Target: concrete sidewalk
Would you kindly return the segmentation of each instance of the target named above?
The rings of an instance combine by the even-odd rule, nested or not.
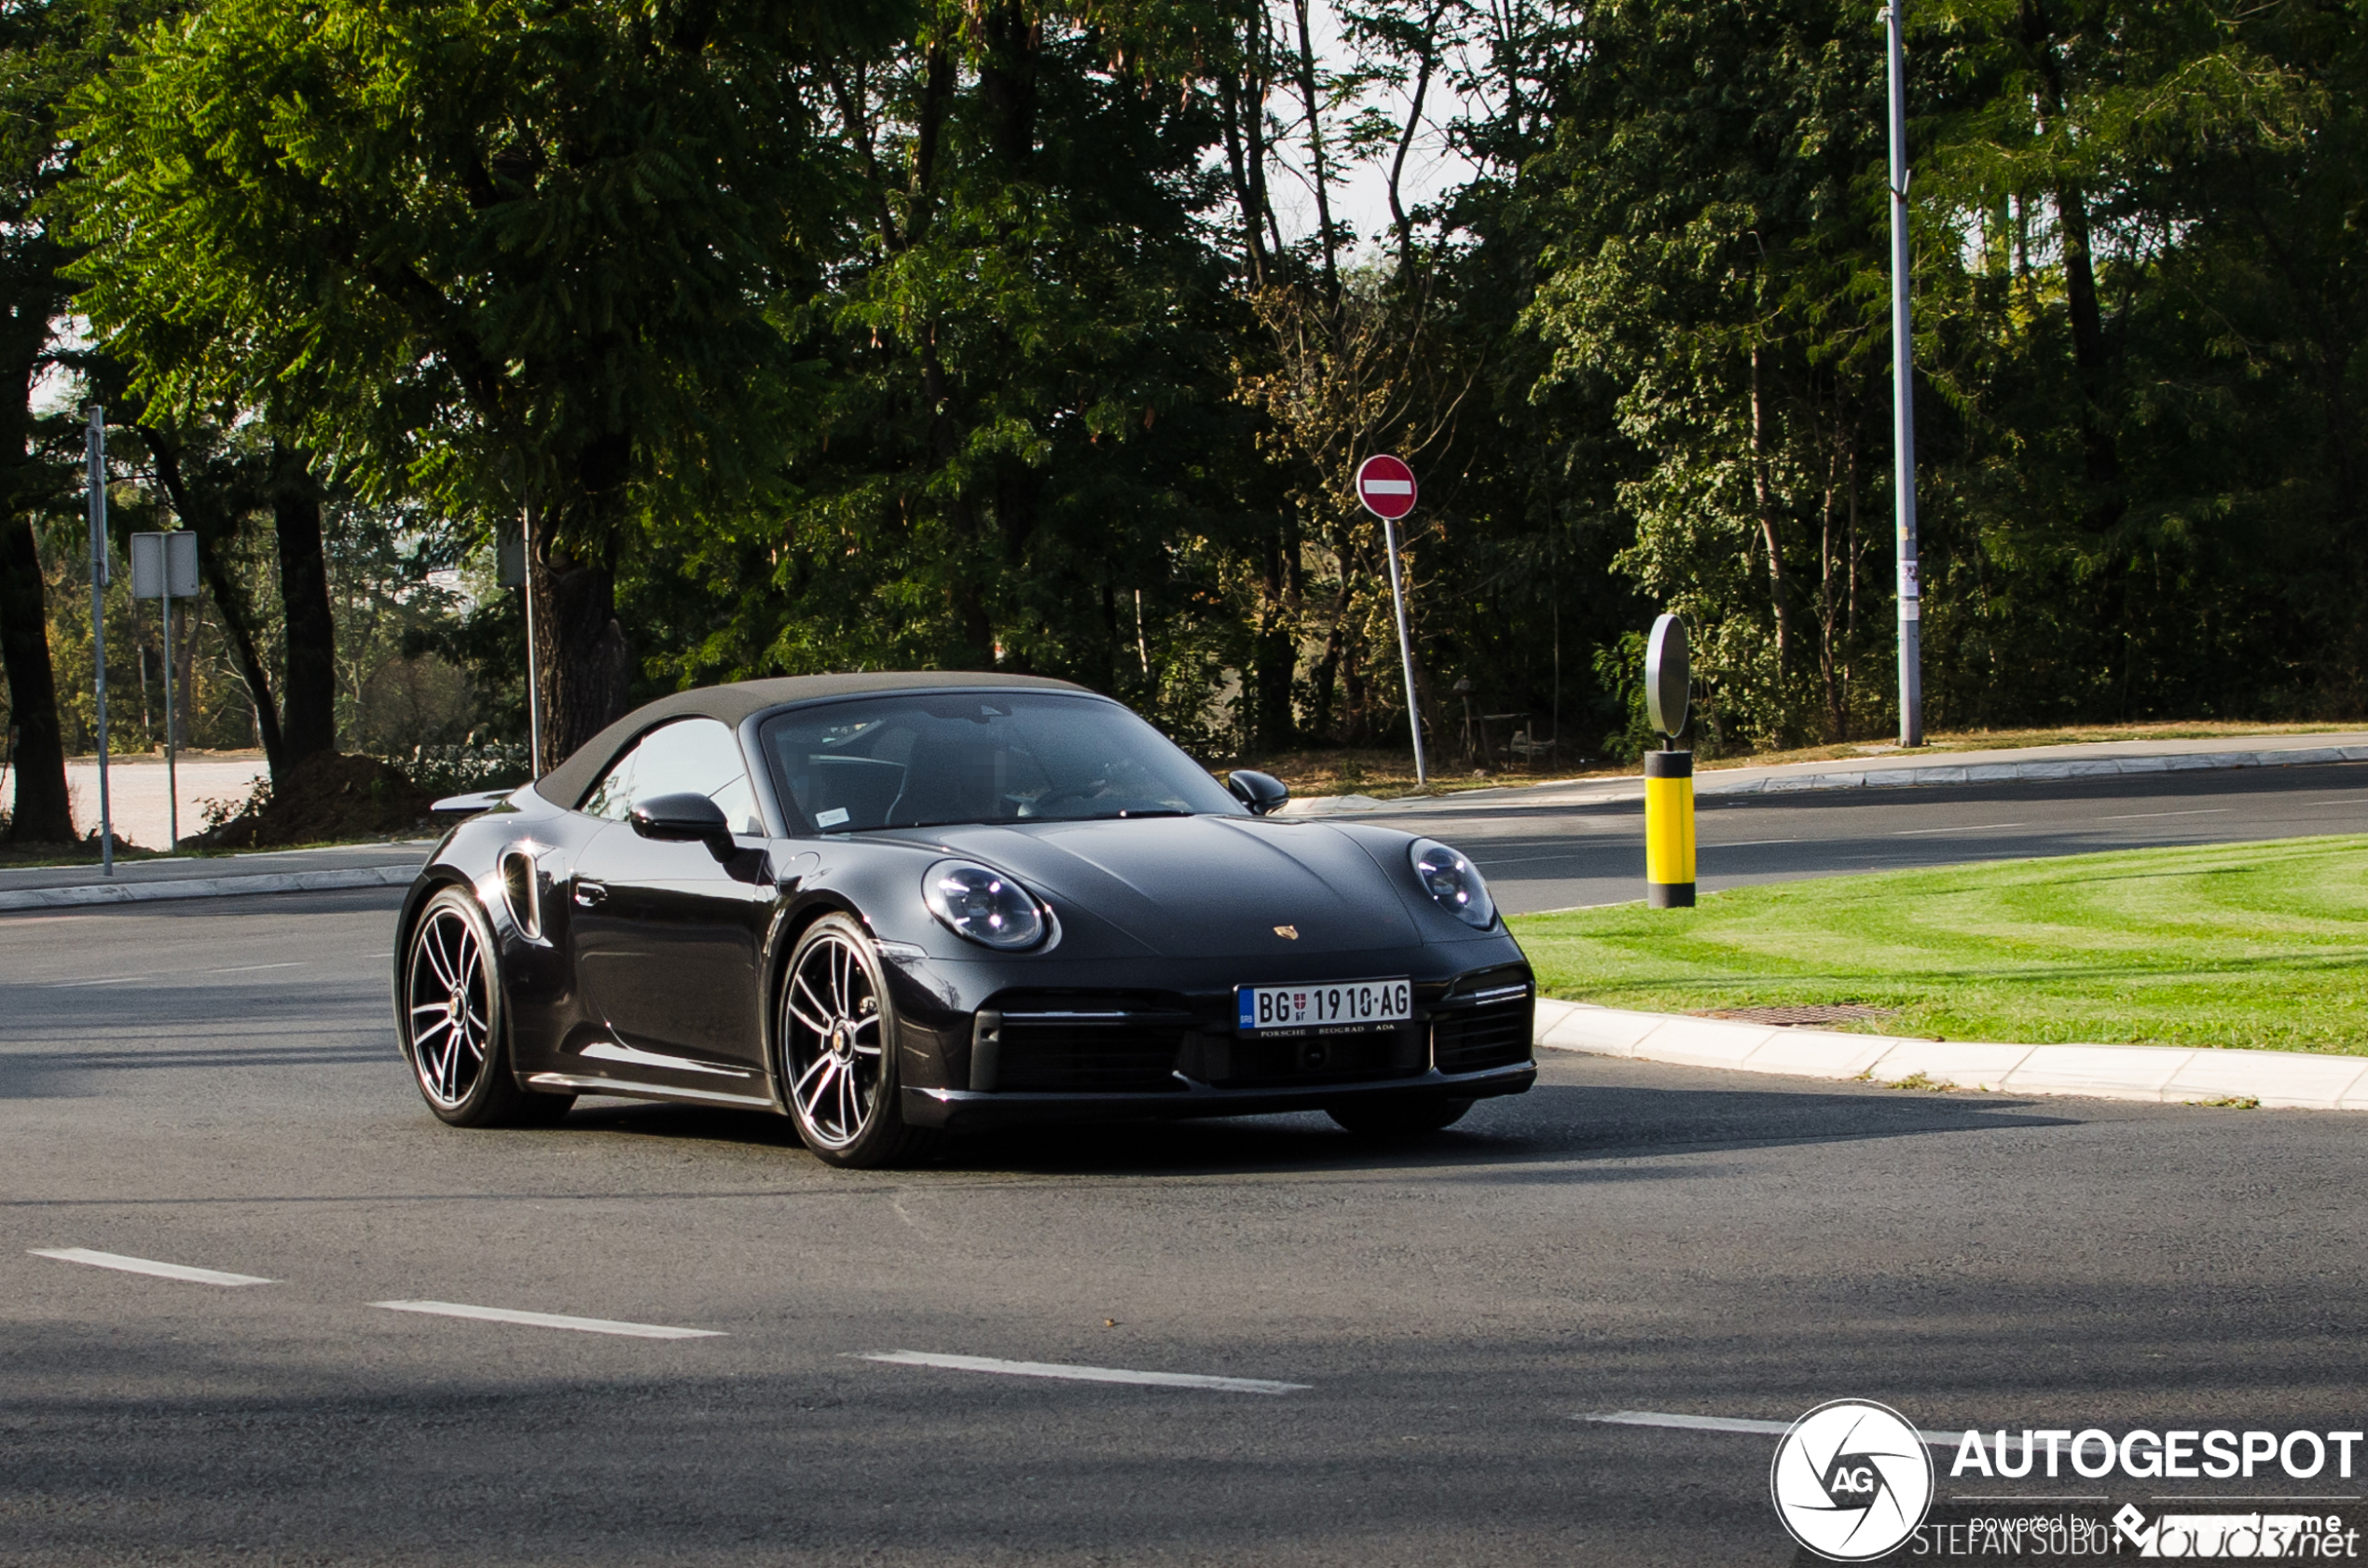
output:
[[[2106,742],[1948,753],[1878,751],[1858,759],[1707,769],[1694,777],[1697,796],[1951,785],[2368,762],[2368,731],[2313,735],[2205,737],[2201,739]],[[1440,814],[1600,804],[1643,797],[1642,775],[1558,782],[1384,802],[1362,794],[1293,799],[1282,814],[1315,817],[1359,814]]]
[[[436,840],[416,840],[213,857],[183,857],[117,862],[113,878],[103,877],[95,865],[0,869],[0,911],[67,908],[124,902],[406,885],[417,873]]]
[[[1632,1011],[1539,998],[1534,1038],[1536,1047],[1755,1073],[2002,1092],[2182,1103],[2252,1101],[2265,1107],[2368,1110],[2368,1057],[2266,1051],[2111,1045],[2031,1045],[1917,1039]]]

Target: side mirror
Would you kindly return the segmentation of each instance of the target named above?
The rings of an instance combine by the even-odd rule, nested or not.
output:
[[[654,797],[633,804],[628,816],[635,833],[645,838],[665,841],[704,842],[720,858],[730,854],[734,845],[730,826],[721,807],[707,795],[686,792]]]
[[[1228,775],[1225,787],[1256,816],[1271,815],[1286,804],[1289,798],[1287,787],[1270,775],[1249,770],[1234,770]]]

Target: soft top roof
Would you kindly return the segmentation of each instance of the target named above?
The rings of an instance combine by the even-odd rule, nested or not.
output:
[[[1092,695],[1087,689],[1071,682],[1046,678],[976,672],[899,672],[884,671],[768,679],[731,683],[675,693],[653,701],[602,730],[564,762],[534,783],[537,792],[556,804],[572,810],[627,745],[662,722],[688,717],[712,718],[734,727],[752,715],[789,704],[852,695],[971,689],[1030,689]]]

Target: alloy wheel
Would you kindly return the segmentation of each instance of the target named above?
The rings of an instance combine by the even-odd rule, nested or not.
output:
[[[414,934],[406,972],[406,1001],[413,1063],[423,1091],[434,1105],[448,1111],[466,1102],[484,1071],[492,1041],[491,974],[478,929],[459,911],[448,907],[431,910]]]
[[[792,969],[783,999],[782,1039],[789,1093],[805,1130],[823,1146],[839,1149],[855,1142],[870,1118],[880,1086],[884,1034],[879,1001],[865,957],[849,937],[832,930],[805,946]]]

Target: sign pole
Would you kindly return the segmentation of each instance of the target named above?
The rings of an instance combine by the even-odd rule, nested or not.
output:
[[[104,476],[104,424],[103,407],[95,403],[89,406],[86,440],[88,511],[91,569],[94,652],[94,683],[99,775],[103,875],[111,877],[113,870],[105,648],[103,624],[103,598],[109,576],[105,537],[106,516]]]
[[[1904,0],[1891,0],[1886,9],[1889,92],[1891,213],[1897,583],[1898,675],[1900,746],[1910,749],[1923,745],[1921,702],[1921,603],[1915,484],[1916,459],[1912,399],[1913,358],[1909,286],[1908,173],[1905,135]]]
[[[176,851],[179,838],[177,819],[177,736],[175,729],[172,595],[169,587],[162,598],[165,667],[164,676],[167,731],[169,824],[168,854]]]
[[[1356,488],[1359,502],[1384,522],[1386,557],[1409,712],[1418,789],[1428,785],[1407,613],[1394,522],[1411,514],[1416,502],[1417,487],[1412,472],[1401,460],[1390,455],[1376,455],[1364,461],[1356,470]]]

